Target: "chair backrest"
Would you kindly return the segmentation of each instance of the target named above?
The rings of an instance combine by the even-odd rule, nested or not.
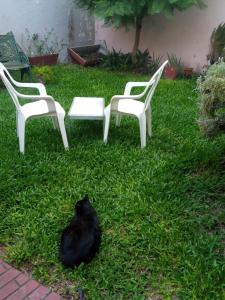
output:
[[[144,95],[147,91],[147,94],[145,102],[145,110],[147,110],[148,109],[153,95],[159,81],[162,75],[164,68],[168,62],[168,60],[167,59],[155,73],[151,78],[148,85],[146,87],[143,93]]]
[[[15,105],[17,110],[20,111],[21,109],[20,102],[19,104],[18,98],[18,94],[13,85],[15,81],[14,80],[9,73],[3,64],[0,61],[0,76],[3,82],[11,97]]]
[[[7,67],[19,66],[23,67],[24,64],[29,66],[29,60],[21,48],[16,42],[14,35],[12,31],[11,31],[4,35],[0,35],[0,62],[5,63],[3,64]]]

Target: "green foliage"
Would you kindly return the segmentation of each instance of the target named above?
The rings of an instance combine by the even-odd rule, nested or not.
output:
[[[169,67],[173,67],[178,69],[184,66],[183,61],[182,63],[181,58],[179,58],[174,54],[167,54],[168,60],[168,65]]]
[[[204,135],[209,136],[213,136],[222,131],[224,131],[225,127],[225,116],[224,112],[225,104],[225,63],[216,64],[211,66],[208,70],[204,78],[199,78],[197,82],[198,83],[199,99],[199,104],[201,119],[198,121],[200,128]]]
[[[139,44],[142,24],[143,18],[149,15],[161,14],[171,18],[175,9],[182,11],[194,5],[198,5],[200,7],[204,7],[203,1],[201,0],[135,0],[74,0],[79,6],[87,9],[93,13],[99,18],[104,20],[105,24],[113,25],[114,27],[118,28],[122,26],[128,28],[131,26],[136,26],[135,40],[132,53],[132,62],[135,63],[135,58]]]
[[[108,68],[112,70],[128,70],[130,67],[132,63],[131,60],[131,55],[128,53],[125,54],[120,51],[117,52],[114,48],[113,48],[111,52],[110,52],[102,58],[102,60],[101,65],[106,68]]]
[[[56,83],[57,79],[56,75],[53,68],[52,68],[48,66],[42,66],[38,67],[35,67],[32,69],[37,79],[38,80],[44,83]]]
[[[150,74],[154,74],[160,66],[162,62],[163,56],[164,55],[158,56],[153,53],[153,55],[151,57],[151,63],[149,64],[149,68]]]
[[[138,50],[136,56],[136,65],[132,64],[131,53],[125,53],[125,54],[120,51],[117,52],[114,48],[113,50],[106,55],[102,58],[101,66],[102,66],[111,70],[129,71],[133,71],[144,74],[153,74],[159,67],[160,66],[162,57],[153,55],[153,56],[150,55],[148,50],[142,51]]]
[[[218,27],[213,30],[210,40],[210,58],[211,62],[215,62],[219,60],[218,59],[222,57],[225,59],[225,23],[221,23]]]
[[[104,145],[102,139],[102,121],[73,121],[66,117],[65,121],[70,148],[68,152],[64,150],[60,134],[54,129],[50,118],[35,119],[27,122],[25,156],[19,155],[18,144],[15,128],[15,110],[5,89],[0,89],[0,160],[0,233],[1,253],[5,248],[5,259],[21,269],[32,270],[32,277],[62,293],[63,299],[77,299],[76,288],[83,287],[86,300],[126,300],[159,299],[205,300],[224,299],[224,222],[225,216],[224,187],[225,177],[224,168],[225,136],[219,136],[213,140],[201,139],[195,121],[197,113],[196,102],[195,82],[186,80],[172,81],[161,79],[152,100],[153,122],[153,137],[148,140],[146,149],[140,149],[140,142],[138,120],[123,116],[120,129],[115,127],[115,119],[112,118],[109,143]],[[58,243],[63,229],[69,222],[74,212],[74,203],[87,192],[100,218],[103,234],[102,244],[99,253],[91,263],[72,270],[63,268],[58,259]],[[59,66],[52,67],[60,77],[58,84],[48,84],[47,91],[68,111],[74,96],[88,96],[105,97],[107,106],[113,94],[121,94],[127,81],[147,81],[148,76],[72,66]]]
[[[177,75],[181,77],[182,76],[183,76],[184,67],[184,63],[182,62],[181,58],[179,58],[174,54],[167,54],[168,60],[168,66],[172,68],[176,69],[177,73]]]
[[[225,63],[218,63],[220,64],[215,64],[209,67],[209,69],[207,71],[207,77],[224,78],[225,78]]]
[[[194,5],[199,5],[197,6],[203,7],[204,5],[202,0],[138,0],[115,0],[111,1],[105,0],[76,0],[75,2],[80,6],[88,9],[93,12],[99,17],[104,20],[106,24],[111,24],[116,27],[134,25],[138,21],[142,21],[144,17],[148,15],[161,14],[170,17],[175,9],[184,10]]]
[[[136,64],[137,66],[145,68],[147,66],[151,63],[151,57],[147,48],[146,50],[142,52],[143,51],[138,50],[136,56],[136,60],[137,60]]]

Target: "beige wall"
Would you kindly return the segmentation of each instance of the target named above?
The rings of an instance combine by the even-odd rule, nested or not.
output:
[[[225,22],[225,0],[204,0],[208,8],[201,10],[196,7],[194,7],[184,12],[175,12],[173,19],[167,19],[162,16],[157,16],[149,17],[144,20],[141,38],[140,47],[143,50],[148,48],[150,53],[155,53],[156,55],[160,55],[168,53],[174,53],[184,61],[187,66],[192,66],[198,70],[205,64],[207,63],[206,58],[209,47],[209,41],[212,30],[222,22]],[[117,30],[107,27],[102,26],[102,22],[98,21],[96,23],[96,40],[106,40],[109,50],[113,47],[118,50],[125,52],[131,51],[134,38],[134,30],[127,32],[123,29]]]

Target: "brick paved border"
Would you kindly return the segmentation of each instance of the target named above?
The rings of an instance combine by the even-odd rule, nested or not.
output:
[[[41,284],[36,281],[32,279],[27,275],[13,268],[9,265],[0,259],[0,300],[64,300],[60,296],[46,287],[42,286]]]

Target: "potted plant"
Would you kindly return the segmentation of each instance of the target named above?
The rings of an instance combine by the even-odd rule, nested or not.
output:
[[[187,78],[192,76],[193,72],[193,68],[191,67],[184,67],[184,76],[187,77]]]
[[[165,68],[164,74],[166,78],[175,80],[179,74],[180,76],[183,72],[183,64],[180,57],[179,59],[178,59],[175,54],[167,54],[168,58],[168,64]]]
[[[37,33],[30,34],[30,32],[26,28],[25,34],[26,38],[26,42],[23,41],[24,47],[26,50],[28,54],[29,60],[31,65],[49,65],[56,64],[57,62],[59,53],[62,49],[64,45],[62,40],[59,42],[55,33],[53,29],[43,35],[42,36]]]

